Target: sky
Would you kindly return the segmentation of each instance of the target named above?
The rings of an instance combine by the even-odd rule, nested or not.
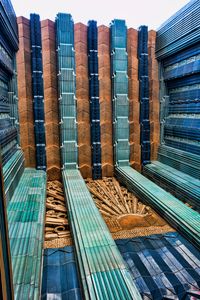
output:
[[[102,24],[109,25],[110,21],[116,18],[119,19],[125,19],[128,27],[138,28],[141,25],[148,25],[150,29],[156,29],[172,15],[190,1],[188,0],[115,0],[41,0],[11,0],[17,16],[22,16],[29,17],[30,13],[39,13],[41,19],[49,19],[54,20],[57,13],[62,12],[71,13],[75,22],[81,22],[87,25],[87,21],[93,19],[97,21],[99,26]]]

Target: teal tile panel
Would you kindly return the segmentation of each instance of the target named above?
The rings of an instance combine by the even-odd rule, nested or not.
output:
[[[184,235],[196,246],[200,249],[200,214],[187,206],[182,202],[148,179],[130,167],[119,167],[121,168],[116,168],[115,173],[119,181],[126,185],[128,189],[138,196],[138,198],[145,202],[152,207],[157,211],[173,226]]]
[[[8,222],[11,252],[13,274],[13,278],[15,299],[24,300],[30,299],[31,300],[39,299],[39,292],[41,289],[42,251],[44,235],[45,204],[46,198],[46,172],[33,169],[25,169],[23,174],[7,207],[8,215]]]
[[[129,272],[104,221],[91,196],[79,171],[77,170],[63,170],[63,181],[68,208],[69,218],[74,239],[76,252],[85,298],[89,299],[141,299],[140,295],[134,285]]]
[[[197,179],[191,176],[186,174],[158,161],[154,161],[144,167],[143,173],[151,180],[152,180],[165,189],[173,194],[178,198],[184,202],[188,202],[194,208],[198,211],[200,211],[200,180]]]

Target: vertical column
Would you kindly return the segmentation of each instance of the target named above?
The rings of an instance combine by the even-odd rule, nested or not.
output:
[[[25,167],[35,167],[35,163],[36,152],[35,148],[34,127],[33,111],[32,90],[31,64],[31,59],[30,36],[30,25],[29,20],[23,17],[17,18],[19,39],[19,50],[16,57],[17,65],[18,83],[19,117],[20,125],[19,123],[20,135],[20,144],[24,153],[25,157]]]
[[[130,154],[129,135],[129,110],[128,87],[128,77],[127,73],[128,69],[127,46],[127,28],[124,20],[113,20],[110,26],[111,42],[111,62],[112,70],[111,68],[112,80],[112,90],[113,112],[113,134],[114,156],[114,161],[116,166],[125,166],[129,165]]]
[[[10,79],[9,89],[8,96],[9,94],[10,112],[10,117],[12,125],[13,126],[17,128],[17,141],[19,145],[19,121],[18,104],[18,100],[17,81],[17,76],[16,61],[16,57],[14,57],[13,62],[13,66],[14,66],[13,70],[13,74],[11,80]]]
[[[78,164],[77,133],[76,110],[76,85],[75,62],[74,39],[74,24],[71,14],[58,13],[56,20],[57,50],[58,66],[58,73],[59,95],[59,105],[60,135],[60,144],[62,164],[62,168],[72,169],[77,168]]]
[[[59,139],[59,128],[58,105],[57,82],[57,75],[56,52],[55,24],[55,23],[49,20],[45,20],[41,22],[42,44],[43,70],[44,92],[44,102],[45,120],[46,142],[47,173],[49,180],[60,180],[60,162]]]
[[[141,171],[141,156],[140,133],[140,111],[139,92],[138,69],[138,59],[137,55],[138,41],[138,33],[136,29],[131,28],[128,29],[127,40],[128,62],[129,89],[128,98],[129,96],[129,104],[130,112],[129,110],[130,132],[130,165],[138,171]]]
[[[36,168],[42,170],[46,170],[46,150],[45,129],[44,106],[43,76],[42,57],[41,28],[39,15],[31,14],[30,17],[31,44],[31,50],[32,72],[32,85],[33,99],[34,121],[35,142],[36,146]]]
[[[12,269],[10,253],[10,249],[8,231],[7,213],[6,210],[6,201],[4,192],[3,175],[1,156],[1,154],[0,155],[0,255],[0,299],[4,300],[8,300],[14,299],[13,290],[12,273]],[[0,147],[0,152],[1,152],[1,148]]]
[[[90,109],[90,113],[91,135],[92,159],[92,175],[93,179],[98,179],[102,177],[101,158],[101,145],[100,122],[100,114],[99,93],[99,89],[98,66],[98,38],[97,21],[89,21],[88,24],[88,61],[89,83]]]
[[[87,26],[81,23],[77,23],[75,26],[75,48],[76,70],[76,86],[77,108],[78,135],[78,148],[79,168],[83,177],[83,178],[87,178],[92,177],[91,157],[90,132],[90,111],[89,90],[88,67],[87,42]]]
[[[159,80],[158,67],[158,63],[155,56],[156,35],[156,31],[150,30],[148,36],[148,43],[149,65],[149,95],[150,117],[150,130],[151,152],[151,160],[157,160],[158,148],[158,147],[160,143],[160,124],[159,113],[160,109],[159,94]]]
[[[141,153],[141,161],[143,166],[150,162],[150,132],[149,109],[149,89],[148,66],[148,26],[140,26],[138,33],[138,55],[139,65],[138,69],[139,87],[140,109],[140,131]]]
[[[113,156],[112,133],[112,106],[111,95],[110,60],[110,32],[108,27],[102,25],[98,27],[98,66],[99,66],[98,70],[99,74],[99,87],[100,109],[100,113],[101,119],[100,117],[101,137],[101,149],[102,171],[102,176],[113,176]]]

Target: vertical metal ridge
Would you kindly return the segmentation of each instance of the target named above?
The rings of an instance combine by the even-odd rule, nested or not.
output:
[[[84,292],[86,299],[141,299],[141,298],[133,282],[129,272],[104,221],[97,208],[78,170],[63,170],[63,178],[65,193],[75,245]]]

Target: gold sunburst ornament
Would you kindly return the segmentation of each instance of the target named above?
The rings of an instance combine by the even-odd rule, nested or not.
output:
[[[89,190],[110,231],[115,239],[120,238],[142,236],[167,232],[174,230],[158,215],[148,206],[144,204],[124,187],[120,185],[118,181],[113,177],[111,178],[103,178],[102,180],[98,180],[86,179],[86,183]]]

